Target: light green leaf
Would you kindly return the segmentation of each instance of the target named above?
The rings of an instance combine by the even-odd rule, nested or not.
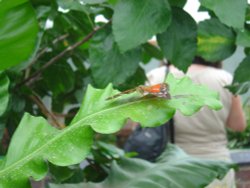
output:
[[[27,60],[31,55],[36,46],[36,42],[38,30],[38,26],[33,8],[28,0],[2,0],[0,3],[0,57],[1,61],[0,66],[0,70],[5,69],[23,62]]]
[[[165,32],[162,33],[157,35],[157,40],[164,54],[168,61],[169,61],[178,68],[183,71],[186,72],[189,65],[191,64],[196,52],[196,49],[197,27],[196,23],[190,15],[180,8],[176,8],[178,7],[172,9],[173,16],[172,21],[170,25]]]
[[[10,83],[8,78],[6,74],[5,73],[0,71],[0,99],[1,103],[0,108],[0,116],[2,116],[6,109],[8,105],[9,99],[9,91],[8,93],[9,85]]]
[[[120,49],[123,52],[136,47],[141,44],[144,43],[154,35],[162,32],[167,28],[170,23],[171,17],[170,7],[167,0],[159,0],[155,1],[149,0],[142,0],[138,1],[130,0],[120,0],[116,5],[114,10],[113,23],[113,30],[116,43],[117,42]]]
[[[201,5],[213,11],[217,15],[221,22],[229,26],[233,26],[231,27],[242,29],[244,26],[246,9],[247,7],[247,0],[219,0],[221,1],[213,0],[200,0]]]
[[[164,188],[162,187],[171,188],[188,188],[194,187],[192,188],[204,187],[210,183],[213,179],[218,178],[222,178],[232,166],[229,164],[224,162],[198,159],[187,155],[181,150],[178,148],[173,146],[169,146],[165,152],[161,155],[159,160],[155,163],[151,163],[147,161],[139,159],[133,159],[123,158],[117,162],[115,160],[111,167],[110,173],[107,179],[100,183],[91,183],[69,184],[50,184],[49,188],[75,188],[79,187],[90,188],[111,188],[115,187],[124,188]]]
[[[47,123],[47,121],[40,117],[34,117],[28,114],[25,114],[12,139],[5,160],[0,167],[0,187],[5,188],[15,187],[22,188],[30,187],[28,182],[28,178],[31,177],[36,180],[40,180],[46,175],[48,167],[47,166],[45,160],[47,160],[54,164],[61,166],[65,166],[78,163],[85,158],[89,151],[92,144],[93,137],[91,127],[84,125],[72,126],[60,131],[54,128]]]
[[[218,110],[222,108],[222,104],[219,99],[219,95],[217,92],[210,90],[207,86],[195,84],[187,77],[183,77],[182,79],[175,79],[171,74],[167,76],[166,82],[170,84],[170,92],[171,96],[173,96],[171,100],[168,102],[168,106],[175,109],[180,111],[181,112],[185,115],[191,115],[198,111],[201,107],[206,105],[207,106],[211,109]],[[173,97],[176,96],[176,98]]]
[[[224,25],[218,20],[214,18],[213,19],[207,20],[204,21],[199,23],[198,28],[198,47],[197,54],[205,59],[205,60],[214,62],[223,60],[233,54],[236,48],[235,43],[235,36],[232,30],[228,27]]]
[[[170,85],[170,92],[172,96],[182,94],[181,98],[168,100],[163,98],[151,97],[143,97],[137,93],[128,94],[112,100],[107,100],[107,98],[118,92],[110,85],[103,90],[99,89],[95,89],[90,86],[88,88],[81,107],[79,111],[69,126],[62,130],[58,130],[52,127],[42,117],[34,117],[28,114],[25,114],[12,139],[5,159],[0,168],[0,187],[6,188],[13,187],[24,188],[29,187],[28,182],[29,177],[39,180],[43,178],[47,171],[47,167],[45,160],[59,166],[65,166],[78,163],[85,158],[89,151],[92,144],[93,134],[92,129],[99,133],[105,133],[107,134],[117,132],[130,117],[135,122],[140,122],[142,126],[152,127],[160,125],[169,120],[174,115],[176,108],[186,115],[190,115],[195,112],[203,105],[207,105],[211,108],[215,109],[219,109],[219,101],[217,101],[217,94],[204,87],[195,85],[188,78],[176,79],[170,74],[167,80]],[[192,102],[187,101],[192,100]]]
[[[82,107],[72,122],[73,123],[88,115],[89,114],[98,113],[98,117],[92,119],[88,119],[86,124],[90,125],[96,132],[105,133],[113,133],[119,130],[128,117],[137,122],[140,122],[142,126],[149,127],[157,126],[162,124],[171,118],[177,109],[185,115],[191,115],[199,110],[202,106],[207,105],[209,108],[218,110],[223,106],[219,100],[218,93],[210,90],[205,86],[194,84],[192,82],[188,77],[177,79],[171,74],[167,78],[167,82],[170,86],[170,94],[173,96],[180,96],[180,97],[169,100],[162,98],[157,98],[143,97],[137,93],[129,94],[113,100],[105,100],[114,94],[112,87],[108,86],[104,91],[91,88],[88,89],[89,95],[83,99]],[[117,118],[117,117],[120,117],[119,124]],[[99,102],[103,100],[107,102]],[[94,100],[97,98],[101,100]]]
[[[134,75],[138,68],[141,57],[141,53],[139,49],[130,50],[125,53],[120,53],[117,45],[114,41],[113,35],[107,32],[111,30],[104,30],[97,33],[93,38],[91,45],[89,49],[91,68],[91,73],[93,77],[95,83],[97,87],[103,88],[107,86],[111,82],[117,87],[125,82],[129,78]]]

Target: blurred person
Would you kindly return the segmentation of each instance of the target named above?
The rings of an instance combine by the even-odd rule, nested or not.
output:
[[[222,109],[218,111],[211,110],[206,107],[204,107],[197,113],[191,116],[185,116],[178,112],[177,111],[174,117],[175,139],[175,144],[184,150],[187,154],[204,159],[231,161],[229,149],[227,147],[227,135],[226,128],[232,129],[234,131],[245,131],[246,123],[241,103],[241,100],[239,96],[235,96],[228,90],[223,87],[232,83],[232,75],[221,68],[222,66],[221,62],[209,62],[200,57],[195,57],[193,63],[189,68],[186,75],[191,78],[194,83],[206,85],[211,89],[217,91],[220,95],[220,99],[223,105]],[[231,169],[222,181],[214,180],[207,188],[218,187],[223,187],[230,188],[235,187],[234,172]],[[148,73],[149,84],[154,84],[163,82],[166,74],[166,67],[160,67]],[[173,73],[175,77],[180,78],[184,76],[184,73],[171,65],[169,68],[169,72]]]

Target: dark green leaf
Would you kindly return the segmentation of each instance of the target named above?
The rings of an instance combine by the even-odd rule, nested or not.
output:
[[[47,89],[48,90],[53,92],[53,96],[56,96],[60,94],[70,92],[74,87],[75,80],[75,76],[73,71],[69,64],[66,62],[60,62],[62,63],[58,63],[51,66],[43,73],[43,81],[45,82]]]
[[[229,26],[233,26],[231,27],[242,29],[244,26],[246,9],[247,7],[247,0],[219,0],[221,1],[213,0],[200,0],[201,5],[213,11],[217,15],[221,22]]]
[[[70,9],[68,10],[74,10],[81,11],[87,14],[89,14],[89,8],[87,8],[84,4],[80,3],[83,1],[77,0],[57,0],[58,6],[59,6],[64,9],[66,10]]]
[[[210,183],[213,179],[217,178],[221,179],[233,165],[223,162],[214,161],[210,160],[205,160],[199,159],[186,155],[183,151],[178,148],[173,146],[169,146],[165,152],[161,156],[159,161],[155,163],[151,163],[147,161],[139,159],[133,159],[123,158],[117,162],[115,160],[112,165],[110,173],[107,179],[101,183],[91,183],[69,184],[55,185],[57,184],[50,184],[50,188],[74,188],[78,187],[91,188],[111,188],[115,187],[124,188],[133,188],[131,187],[139,188],[161,188],[165,187],[170,188],[204,187]]]
[[[233,54],[236,48],[235,43],[235,36],[232,30],[228,27],[224,25],[218,20],[214,18],[213,19],[207,20],[204,21],[199,23],[198,28],[198,49],[197,54],[202,57],[208,61],[219,61],[223,60]]]
[[[244,54],[245,52],[246,56],[249,56],[250,54],[250,47],[244,49]]]
[[[163,32],[168,26],[170,22],[171,18],[170,6],[166,0],[156,0],[158,1],[146,0],[135,1],[133,0],[120,0],[116,5],[114,10],[113,25],[113,30],[116,42],[117,42],[120,49],[123,52],[136,47],[141,44],[144,43],[154,35]]]
[[[246,17],[246,21],[250,21],[250,4],[248,4],[247,8]]]
[[[0,66],[0,70],[5,69],[23,62],[28,60],[34,49],[36,45],[36,41],[38,30],[38,26],[35,14],[28,0],[17,0],[13,1],[7,0],[2,0],[0,3],[0,57],[1,61]]]
[[[185,3],[186,5],[187,0],[168,0],[170,5],[173,6],[180,7],[180,8],[184,7]]]
[[[145,72],[143,68],[139,66],[134,75],[126,80],[127,81],[117,87],[118,89],[124,91],[122,90],[126,90],[129,89],[134,88],[139,85],[144,85],[146,80],[147,80],[147,78]]]
[[[138,49],[131,50],[127,52],[122,54],[119,50],[117,45],[114,41],[113,35],[105,32],[107,31],[101,31],[94,36],[93,41],[91,45],[89,50],[91,66],[91,72],[95,83],[97,87],[101,87],[102,88],[106,86],[112,82],[116,86],[123,84],[127,79],[134,75],[138,67],[140,61],[141,55],[140,50]]]
[[[196,23],[190,15],[181,9],[179,8],[173,8],[172,10],[173,14],[172,19],[173,19],[170,25],[164,33],[160,34],[157,35],[157,40],[163,52],[167,59],[169,61],[174,65],[181,70],[185,72],[190,64],[191,64],[196,52],[196,43],[197,31],[197,27]]]
[[[151,56],[149,57],[157,58],[155,59],[161,60],[163,59],[163,55],[160,49],[155,46],[154,45],[149,43],[145,43],[144,45],[143,43],[143,50],[149,55]]]
[[[237,94],[243,94],[247,92],[249,90],[250,86],[250,76],[249,72],[250,68],[250,55],[249,55],[241,62],[237,68],[234,73],[234,77],[232,85],[227,87],[234,93]]]
[[[9,91],[8,93],[9,85],[10,83],[8,78],[6,74],[5,73],[0,71],[0,99],[1,103],[0,108],[0,116],[2,116],[6,109],[8,105],[9,99]]]
[[[68,167],[62,167],[56,166],[52,164],[49,164],[49,170],[51,177],[52,175],[53,180],[59,183],[64,181],[68,179],[74,175],[74,171]]]

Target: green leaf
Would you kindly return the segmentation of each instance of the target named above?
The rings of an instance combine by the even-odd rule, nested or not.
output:
[[[207,86],[195,84],[187,77],[184,77],[180,79],[175,79],[173,75],[171,74],[167,76],[166,82],[170,84],[170,92],[171,96],[173,96],[171,100],[169,100],[168,105],[169,107],[174,108],[179,111],[185,115],[191,115],[198,111],[201,107],[205,105],[209,107],[211,109],[218,110],[222,108],[222,104],[219,99],[219,95],[217,92],[210,90]],[[176,98],[173,97],[176,96]]]
[[[246,9],[247,7],[247,0],[219,0],[221,1],[213,0],[200,0],[201,5],[213,11],[217,15],[221,22],[229,26],[233,26],[231,27],[242,29],[244,26]]]
[[[100,31],[94,36],[89,50],[91,67],[91,73],[93,77],[95,83],[97,87],[103,88],[111,82],[116,86],[123,84],[127,79],[134,75],[139,65],[141,57],[141,53],[139,49],[130,50],[125,53],[120,53],[117,45],[114,41],[113,35],[106,31]]]
[[[81,2],[83,1],[77,0],[57,0],[58,6],[66,10],[69,10],[67,9],[72,10],[81,11],[87,14],[89,13],[89,9],[83,4]]]
[[[0,71],[0,99],[1,103],[0,108],[0,116],[2,116],[6,109],[8,105],[9,99],[9,91],[8,93],[9,85],[10,83],[8,78],[6,74],[5,73]]]
[[[205,59],[205,60],[214,62],[223,60],[233,54],[236,48],[235,43],[235,36],[232,30],[228,27],[224,25],[218,20],[214,18],[213,19],[207,20],[204,21],[199,23],[198,28],[198,47],[197,54]]]
[[[153,57],[159,60],[162,60],[163,59],[163,55],[160,49],[155,46],[154,45],[149,43],[145,43],[144,45],[143,43],[143,48],[145,52],[149,55],[151,56],[149,57]]]
[[[75,74],[70,66],[67,62],[63,62],[63,61],[60,63],[54,64],[44,71],[43,76],[43,81],[47,87],[47,90],[52,91],[54,97],[60,95],[58,94],[66,93],[72,91],[75,83]],[[59,76],[54,76],[56,75],[61,75]]]
[[[0,3],[0,57],[1,61],[0,66],[0,70],[5,69],[23,62],[27,60],[30,56],[35,48],[38,30],[38,26],[33,8],[28,0],[2,0]]]
[[[147,78],[145,72],[143,68],[139,66],[137,70],[133,76],[128,78],[124,84],[122,84],[117,87],[118,89],[124,91],[122,90],[126,90],[137,87],[139,85],[144,85],[145,81],[146,83]]]
[[[246,47],[250,47],[250,30],[244,29],[246,30],[238,31],[237,33],[236,44],[242,46]]]
[[[157,35],[157,40],[164,54],[168,61],[169,61],[178,68],[183,71],[186,72],[189,65],[191,64],[196,52],[196,43],[197,31],[197,27],[196,23],[190,15],[183,10],[177,7],[172,9],[173,16],[172,21],[170,25],[165,32],[162,33]]]
[[[29,187],[28,178],[31,177],[36,180],[40,180],[46,175],[48,167],[47,166],[45,160],[47,160],[52,163],[61,166],[65,166],[78,163],[85,158],[89,151],[92,144],[92,131],[89,126],[83,125],[69,127],[60,131],[50,126],[47,121],[40,117],[34,117],[28,114],[25,114],[12,139],[5,160],[0,168],[0,187],[6,188],[13,187],[18,187],[22,188]]]
[[[250,68],[250,55],[247,56],[247,57],[243,59],[243,60],[239,65],[235,71],[234,73],[234,77],[233,82],[231,86],[227,86],[230,90],[231,91],[235,94],[243,94],[247,92],[249,90],[250,86],[250,76],[249,72]]]
[[[179,98],[168,100],[163,98],[151,97],[142,97],[139,93],[134,93],[112,100],[106,99],[116,93],[110,84],[105,90],[95,89],[90,86],[88,88],[81,107],[79,111],[69,126],[62,130],[58,130],[52,127],[42,117],[34,117],[26,113],[12,138],[5,160],[0,167],[0,187],[6,188],[13,187],[28,187],[28,178],[31,177],[36,180],[40,180],[45,176],[48,167],[45,162],[46,159],[53,164],[60,166],[66,166],[78,163],[84,159],[88,153],[92,144],[93,134],[92,129],[99,133],[105,133],[107,134],[117,132],[130,117],[135,122],[140,122],[142,126],[152,127],[160,125],[169,120],[174,115],[176,108],[186,115],[190,115],[198,110],[201,106],[206,105],[211,108],[218,109],[220,104],[215,93],[202,86],[195,85],[186,77],[180,79],[176,79],[170,74],[167,80],[170,85],[170,94],[174,96],[181,93],[183,95]],[[190,100],[193,102],[188,102]]]
[[[180,7],[180,8],[184,7],[185,3],[186,5],[187,0],[168,0],[170,5],[173,6]]]
[[[88,96],[85,97],[83,101],[82,106],[75,118],[73,119],[72,123],[78,121],[89,114],[98,113],[98,117],[89,119],[86,124],[90,125],[96,132],[108,134],[109,133],[113,133],[119,130],[128,117],[136,122],[140,122],[142,126],[151,127],[162,124],[171,118],[177,109],[185,115],[191,115],[199,110],[202,106],[207,105],[209,108],[219,110],[222,106],[221,102],[217,99],[219,98],[218,93],[210,90],[204,86],[193,84],[191,80],[187,77],[180,79],[176,79],[171,73],[166,80],[170,87],[170,94],[173,96],[180,96],[180,97],[169,100],[162,98],[157,98],[143,97],[139,94],[135,93],[123,96],[114,100],[105,100],[114,94],[112,87],[108,86],[105,91],[93,89],[94,88],[89,87],[88,92]],[[99,98],[99,101],[96,99]]]
[[[211,182],[216,178],[222,178],[233,165],[224,162],[198,159],[187,155],[181,150],[178,148],[173,146],[169,146],[165,152],[161,155],[159,160],[155,163],[151,163],[147,161],[139,159],[135,159],[123,158],[117,162],[115,160],[111,167],[110,173],[107,179],[100,183],[91,183],[69,184],[64,184],[58,185],[54,184],[50,184],[49,188],[74,188],[78,187],[91,188],[109,188],[113,187],[126,188],[130,187],[143,188],[160,188],[164,187],[171,188],[204,187]]]
[[[138,1],[130,0],[120,0],[116,5],[114,10],[113,23],[113,30],[116,43],[117,42],[120,49],[123,52],[136,47],[141,44],[144,43],[154,35],[162,32],[167,28],[170,23],[171,17],[170,7],[167,0],[159,0],[155,1],[149,0],[142,0]]]

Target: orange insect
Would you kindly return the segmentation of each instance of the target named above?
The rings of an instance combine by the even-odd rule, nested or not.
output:
[[[171,98],[170,94],[169,93],[169,87],[167,83],[160,83],[162,84],[158,84],[151,86],[139,86],[135,88],[128,90],[122,92],[108,98],[106,99],[108,100],[116,98],[121,96],[125,94],[129,94],[135,92],[137,92],[144,96],[148,95],[152,95],[158,97],[169,99]]]

